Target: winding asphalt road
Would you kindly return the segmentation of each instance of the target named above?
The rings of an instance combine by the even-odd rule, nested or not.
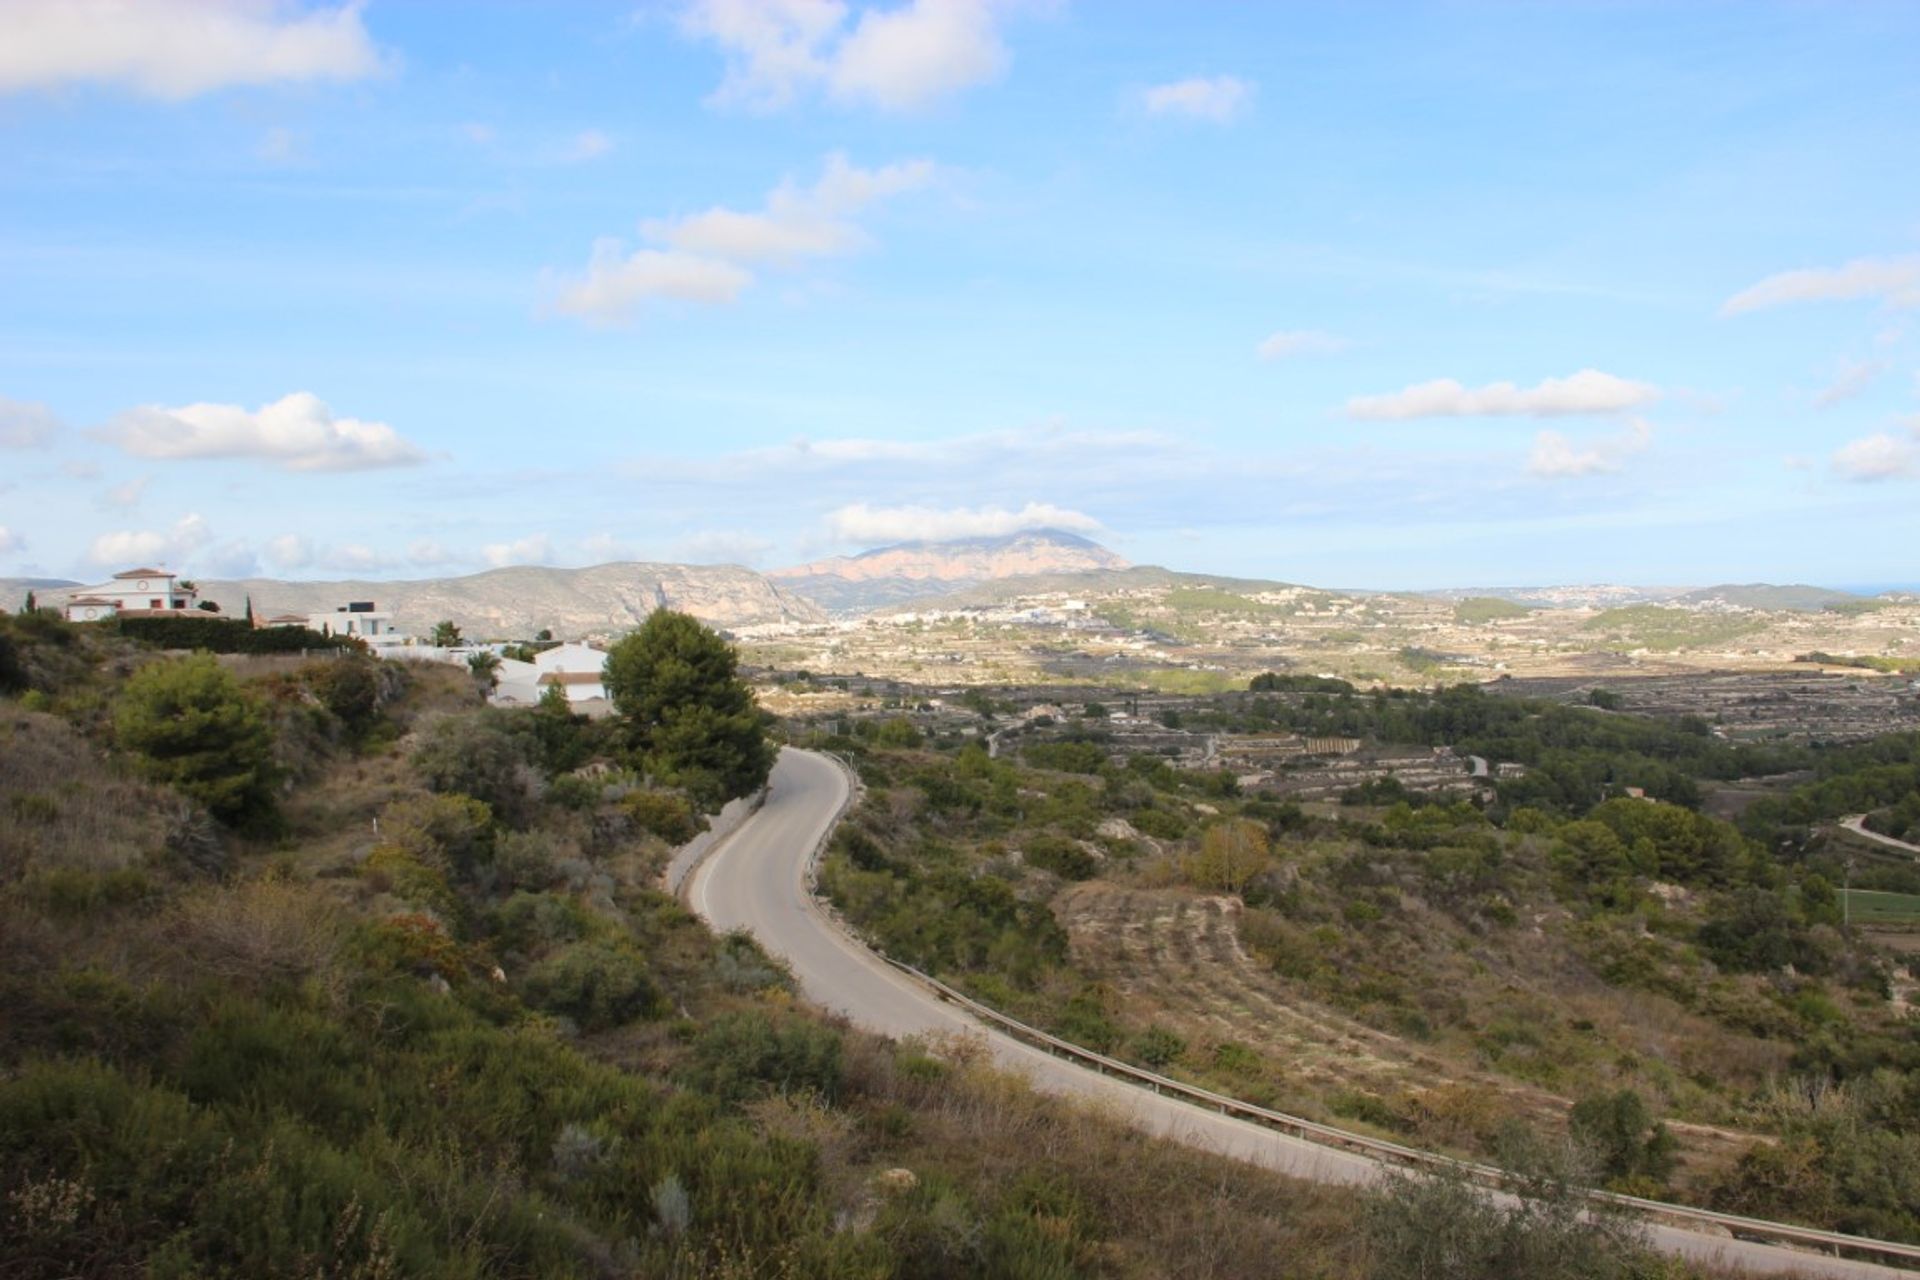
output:
[[[788,748],[781,752],[764,806],[706,856],[683,886],[690,907],[718,931],[747,928],[769,952],[786,959],[804,995],[816,1005],[841,1014],[860,1027],[892,1037],[960,1033],[982,1040],[998,1063],[1024,1075],[1044,1092],[1095,1105],[1104,1113],[1150,1133],[1312,1181],[1346,1185],[1371,1183],[1381,1176],[1381,1166],[1363,1156],[1322,1147],[1244,1120],[1220,1115],[1064,1061],[977,1022],[890,967],[849,936],[815,901],[806,884],[809,857],[833,827],[850,797],[850,782],[841,768],[825,756]],[[1916,1273],[1650,1223],[1648,1234],[1655,1247],[1702,1262],[1762,1274],[1915,1280]]]

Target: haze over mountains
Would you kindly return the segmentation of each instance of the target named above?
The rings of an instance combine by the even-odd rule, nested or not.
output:
[[[237,615],[251,598],[256,616],[329,612],[351,600],[374,600],[406,629],[418,633],[448,618],[473,637],[527,637],[546,627],[561,637],[615,634],[634,626],[656,607],[678,608],[718,627],[732,629],[777,623],[803,623],[925,605],[989,605],[1024,595],[1058,592],[1089,596],[1186,586],[1250,593],[1292,589],[1293,584],[1137,566],[1085,536],[1050,528],[999,536],[903,543],[763,573],[742,567],[623,562],[580,568],[521,566],[437,579],[292,581],[263,578],[198,580],[202,597]],[[1702,588],[1591,584],[1541,587],[1478,587],[1411,593],[1431,599],[1500,598],[1536,608],[1602,608],[1655,603],[1699,609],[1817,612],[1871,599],[1854,593],[1809,585],[1729,584]],[[60,606],[83,586],[64,579],[0,579],[0,604],[15,609],[31,589],[42,606]],[[1357,599],[1382,592],[1347,591],[1334,593]]]

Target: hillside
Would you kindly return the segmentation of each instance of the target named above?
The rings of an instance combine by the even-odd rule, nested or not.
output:
[[[351,600],[371,600],[394,613],[398,625],[418,635],[442,619],[452,619],[468,635],[481,638],[525,637],[549,628],[558,639],[621,632],[635,626],[657,607],[677,608],[717,627],[730,628],[762,623],[821,621],[821,609],[772,583],[758,573],[736,566],[693,566],[624,561],[579,569],[526,566],[496,569],[464,577],[386,582],[359,580],[289,582],[275,579],[199,580],[200,593],[230,615],[243,611],[250,598],[256,616],[330,611]],[[59,605],[72,590],[46,590],[39,593],[42,605]]]
[[[1864,604],[1867,598],[1847,592],[1803,584],[1757,584],[1724,584],[1700,589],[1678,597],[1677,603],[1692,605],[1710,605],[1768,611],[1815,612],[1832,608]]]
[[[837,612],[856,612],[911,598],[962,590],[983,582],[1040,575],[1126,569],[1127,561],[1088,538],[1058,530],[1036,530],[1001,536],[904,543],[774,571],[770,575],[794,592]]]

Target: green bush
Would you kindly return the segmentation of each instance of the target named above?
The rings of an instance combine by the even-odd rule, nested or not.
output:
[[[198,656],[151,663],[137,671],[123,687],[114,712],[115,737],[121,747],[135,754],[147,775],[171,785],[227,823],[255,823],[270,819],[274,811],[273,734],[258,704],[212,656]]]
[[[564,947],[538,962],[525,978],[527,1000],[539,1007],[571,1017],[583,1030],[594,1032],[657,1013],[660,999],[644,961],[624,948],[604,942],[582,941]]]
[[[1570,1134],[1591,1154],[1601,1173],[1613,1182],[1664,1184],[1678,1164],[1678,1144],[1664,1124],[1656,1121],[1643,1099],[1634,1091],[1626,1088],[1615,1093],[1583,1099],[1572,1108],[1569,1120]]]
[[[672,845],[684,845],[705,829],[707,824],[695,811],[685,795],[673,791],[643,790],[631,793],[621,800],[621,807],[641,829]]]
[[[832,1029],[803,1018],[749,1009],[725,1015],[709,1023],[694,1039],[692,1062],[685,1073],[690,1085],[729,1102],[741,1102],[763,1093],[814,1092],[829,1101],[837,1099],[842,1085],[842,1041]]]
[[[413,754],[413,764],[428,787],[437,792],[462,794],[484,802],[500,820],[516,828],[525,826],[534,816],[542,790],[541,778],[530,762],[527,743],[513,731],[512,713],[491,709],[476,714],[444,717],[431,723]]]
[[[303,627],[256,628],[244,620],[202,616],[171,617],[123,617],[110,624],[125,636],[158,649],[199,651],[211,653],[280,654],[329,649],[359,650],[364,646],[352,637],[326,635]]]
[[[1029,838],[1025,843],[1023,852],[1028,863],[1068,880],[1079,881],[1092,877],[1098,869],[1098,860],[1075,840],[1060,835],[1042,834]]]

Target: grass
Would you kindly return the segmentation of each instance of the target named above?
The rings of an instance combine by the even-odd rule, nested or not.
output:
[[[1908,925],[1920,923],[1920,895],[1873,890],[1849,890],[1848,899],[1852,920],[1857,924],[1868,926],[1879,924]]]
[[[1498,597],[1470,597],[1457,602],[1453,612],[1455,622],[1464,625],[1474,625],[1529,616],[1533,611],[1525,606]]]
[[[1640,648],[1663,652],[1720,645],[1764,629],[1764,622],[1744,617],[1699,613],[1683,609],[1651,605],[1640,605],[1605,610],[1585,623],[1584,630],[1607,633],[1611,637]]]

